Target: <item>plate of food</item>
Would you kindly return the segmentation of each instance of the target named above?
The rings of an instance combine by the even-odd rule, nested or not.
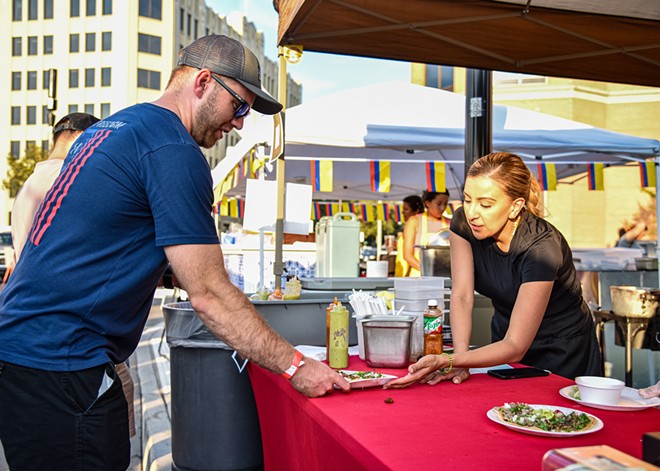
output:
[[[374,370],[367,371],[339,370],[338,372],[350,383],[352,389],[359,388],[364,388],[381,386],[398,377],[397,376],[381,373]]]
[[[587,402],[580,399],[578,387],[575,385],[565,387],[559,390],[560,395],[566,398],[585,406],[612,411],[637,411],[660,406],[660,398],[644,398],[640,395],[638,390],[628,387],[624,388],[618,403],[614,405],[602,404]]]
[[[512,402],[490,409],[487,413],[487,417],[491,420],[513,430],[528,434],[552,437],[571,437],[595,432],[603,428],[603,422],[595,416],[569,408],[547,405],[540,405]]]

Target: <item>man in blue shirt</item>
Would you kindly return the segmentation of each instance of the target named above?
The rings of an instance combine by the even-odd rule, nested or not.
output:
[[[242,129],[244,118],[252,109],[265,114],[279,113],[281,105],[261,89],[259,64],[253,53],[237,41],[224,36],[211,35],[199,39],[183,49],[163,95],[154,102],[128,107],[86,129],[69,153],[60,174],[37,211],[21,257],[0,298],[0,437],[11,469],[71,469],[126,470],[130,456],[126,403],[113,366],[126,360],[135,349],[148,315],[155,289],[168,261],[196,311],[212,332],[245,357],[271,371],[285,376],[297,390],[309,396],[324,395],[336,385],[347,391],[350,385],[336,372],[320,362],[305,358],[268,326],[243,293],[229,282],[212,215],[213,191],[210,170],[199,146],[210,147],[234,128]]]

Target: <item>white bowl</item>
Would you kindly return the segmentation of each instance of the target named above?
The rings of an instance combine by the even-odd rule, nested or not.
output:
[[[596,376],[582,376],[574,378],[578,388],[581,400],[588,403],[615,405],[619,402],[622,392],[625,386],[624,382],[616,379]]]

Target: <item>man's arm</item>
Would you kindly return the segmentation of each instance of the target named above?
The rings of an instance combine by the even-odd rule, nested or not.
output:
[[[275,373],[280,374],[288,369],[294,358],[295,349],[267,324],[244,294],[231,283],[225,270],[222,252],[219,245],[179,245],[166,247],[165,251],[179,284],[185,289],[194,309],[206,326],[217,336],[222,339],[240,354],[257,364]],[[349,384],[341,376],[326,365],[305,357],[305,364],[291,380],[293,386],[304,394],[312,397],[322,395],[332,390],[335,384],[345,390],[349,390]]]

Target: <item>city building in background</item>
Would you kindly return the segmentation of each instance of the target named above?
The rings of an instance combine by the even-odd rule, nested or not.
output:
[[[495,72],[493,78],[493,103],[523,108],[564,118],[612,131],[645,138],[660,139],[660,88],[571,79],[515,74],[503,74]],[[557,191],[545,192],[545,203],[548,210],[548,219],[559,228],[573,247],[600,247],[611,246],[618,237],[617,231],[625,222],[629,222],[641,212],[649,214],[644,209],[655,205],[654,194],[641,189],[638,165],[607,167],[604,172],[604,191],[588,191],[586,178],[572,178],[557,186]],[[413,83],[465,94],[465,68],[420,64],[411,64],[411,79]]]
[[[133,104],[152,101],[160,96],[165,87],[179,50],[198,38],[210,34],[223,34],[240,40],[256,54],[262,66],[262,85],[272,96],[277,96],[278,64],[264,55],[264,35],[244,16],[225,17],[207,6],[204,0],[0,0],[3,13],[0,17],[2,61],[4,73],[0,74],[0,88],[3,92],[0,116],[0,176],[7,178],[7,156],[22,157],[29,146],[40,147],[46,154],[51,144],[51,125],[64,115],[76,111],[90,113],[102,118]],[[227,147],[237,143],[238,135],[233,131],[211,149],[204,151],[212,168],[224,157]],[[0,222],[9,224],[14,195],[6,190],[0,190]],[[288,106],[295,106],[302,101],[302,86],[288,76]]]

